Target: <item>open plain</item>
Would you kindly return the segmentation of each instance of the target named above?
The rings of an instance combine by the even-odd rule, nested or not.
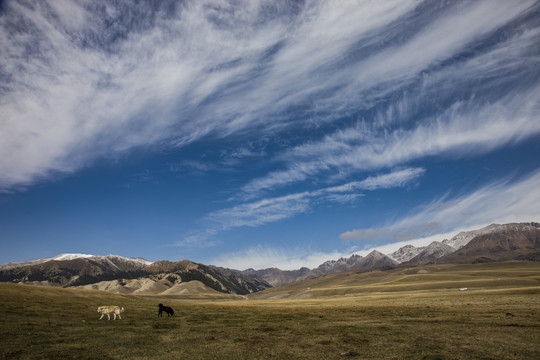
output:
[[[191,294],[189,299],[178,296],[153,298],[114,294],[98,291],[0,283],[0,297],[3,313],[0,319],[0,359],[327,359],[540,359],[540,264],[536,262],[514,262],[468,265],[436,265],[359,273],[351,272],[336,274],[254,294],[243,300],[204,300]],[[121,320],[98,320],[97,306],[116,305],[126,308]],[[158,302],[174,307],[175,316],[157,318]],[[465,286],[468,291],[457,291]]]

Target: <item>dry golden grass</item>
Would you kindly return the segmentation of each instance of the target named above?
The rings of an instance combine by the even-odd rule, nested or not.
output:
[[[271,299],[292,298],[299,299],[339,297],[346,296],[361,296],[381,293],[430,292],[444,292],[456,290],[465,287],[472,291],[531,287],[540,286],[540,263],[513,261],[502,263],[476,264],[448,264],[406,268],[399,268],[387,271],[378,270],[361,272],[336,273],[320,278],[277,288],[273,288],[250,296],[250,299]]]
[[[431,267],[395,270],[395,274],[388,272],[373,272],[369,274],[343,274],[311,281],[310,285],[322,285],[308,290],[306,284],[298,284],[285,291],[310,293],[311,298],[298,299],[223,301],[208,301],[168,300],[165,304],[175,308],[175,317],[157,318],[157,301],[126,295],[116,295],[102,292],[5,284],[0,284],[0,297],[4,313],[0,320],[0,359],[9,359],[309,359],[533,359],[540,358],[540,266],[534,263],[509,264],[496,266],[489,264],[474,267],[436,269]],[[120,305],[126,308],[121,320],[100,320],[96,310],[99,305]],[[458,292],[455,285],[470,280],[470,291]],[[280,289],[273,289],[259,298],[274,297]],[[501,286],[490,286],[493,277],[501,281]],[[513,284],[509,279],[521,279]],[[325,297],[313,297],[314,293]],[[427,272],[418,274],[419,269]]]

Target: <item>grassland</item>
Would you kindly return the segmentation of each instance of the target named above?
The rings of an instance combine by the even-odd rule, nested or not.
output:
[[[4,309],[0,321],[0,359],[312,359],[540,359],[540,263],[509,263],[455,267],[429,267],[393,270],[388,272],[354,273],[341,274],[259,294],[248,300],[222,301],[199,301],[168,298],[165,304],[173,306],[176,312],[174,317],[157,318],[157,299],[140,298],[129,295],[118,295],[97,291],[53,288],[0,283],[0,300]],[[121,320],[100,320],[96,308],[104,304],[119,305],[126,308]],[[469,291],[459,292],[456,287],[469,287]]]

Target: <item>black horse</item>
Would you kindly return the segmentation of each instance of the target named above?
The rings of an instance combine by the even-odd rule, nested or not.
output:
[[[163,312],[166,312],[168,316],[170,316],[174,315],[174,310],[170,307],[162,305],[164,304],[159,304],[158,316],[161,317]]]

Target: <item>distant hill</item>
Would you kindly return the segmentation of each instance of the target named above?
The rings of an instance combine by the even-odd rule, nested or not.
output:
[[[458,250],[441,258],[441,262],[446,263],[463,263],[496,262],[510,260],[532,260],[536,261],[540,260],[540,224],[536,223],[513,223],[492,227],[489,231],[476,236],[465,245]]]
[[[279,286],[303,280],[317,277],[323,275],[308,268],[304,267],[297,270],[281,270],[277,268],[269,268],[260,270],[248,269],[240,272],[243,274],[250,276],[255,276],[261,278],[273,286]],[[225,269],[219,267],[220,271],[224,271]],[[228,272],[231,269],[227,269]]]
[[[453,237],[449,240],[442,240],[443,243],[452,247],[457,250],[468,244],[471,240],[477,236],[489,233],[500,231],[506,225],[492,224],[480,229],[469,231],[459,233]]]
[[[363,258],[358,261],[352,266],[351,265],[351,270],[374,269],[391,267],[397,264],[397,262],[389,257],[376,250],[374,250]]]
[[[48,258],[44,258],[17,263],[8,263],[0,265],[0,271],[29,266],[33,265],[37,265],[52,261],[64,261],[82,259],[92,260],[103,263],[107,263],[113,267],[113,268],[124,269],[124,270],[141,268],[152,263],[151,262],[141,258],[127,258],[115,255],[99,256],[84,254],[73,254],[66,253]]]
[[[241,273],[256,275],[274,286],[280,286],[311,279],[334,273],[355,270],[366,270],[382,268],[388,269],[397,266],[404,267],[440,263],[473,263],[483,261],[530,260],[539,260],[540,246],[537,239],[540,228],[540,223],[531,223],[492,224],[480,229],[460,233],[448,240],[436,241],[424,247],[418,247],[407,245],[390,254],[386,255],[375,250],[364,257],[355,254],[348,258],[341,258],[337,260],[330,260],[313,269],[304,268],[297,270],[282,271],[276,268],[257,270],[249,269]],[[493,240],[486,241],[486,236]]]
[[[224,293],[243,295],[262,290],[271,286],[263,280],[253,276],[245,275],[236,271],[230,271],[224,274],[211,267],[186,260],[175,262],[162,260],[152,263],[138,259],[130,259],[112,255],[104,256],[77,256],[77,254],[64,254],[56,258],[33,261],[29,263],[11,264],[5,269],[0,271],[0,281],[67,287],[81,286],[106,282],[98,287],[113,290],[122,294],[142,289],[155,289],[149,292],[159,293],[182,282],[198,281],[211,289]],[[140,285],[138,289],[133,289],[134,280],[138,279]]]
[[[419,248],[416,255],[407,261],[402,262],[401,265],[412,266],[416,266],[435,263],[441,258],[456,251],[454,248],[442,242],[435,241],[425,247]]]
[[[277,268],[237,270],[195,263],[187,260],[175,262],[164,260],[150,262],[140,258],[126,258],[114,255],[98,256],[83,254],[63,254],[50,258],[39,259],[21,263],[11,263],[0,265],[0,281],[8,282],[68,287],[78,286],[120,293],[161,294],[181,294],[214,297],[214,293],[243,295],[255,293],[266,289],[300,282],[342,272],[353,271],[362,272],[377,269],[389,270],[395,267],[412,267],[431,264],[468,264],[514,260],[540,260],[540,223],[529,223],[493,224],[481,229],[460,233],[449,240],[435,242],[423,247],[405,246],[387,256],[376,250],[363,257],[357,254],[335,260],[328,260],[314,269],[304,268],[296,270],[281,270]]]
[[[449,240],[444,240],[440,242],[434,242],[426,247],[416,247],[408,245],[389,255],[394,259],[398,260],[401,266],[415,266],[438,263],[469,263],[514,260],[540,260],[540,245],[538,238],[540,231],[540,224],[535,222],[527,223],[493,224],[480,229],[466,232],[461,232]]]
[[[397,294],[401,297],[405,297],[415,293],[440,293],[448,291],[458,293],[459,288],[467,288],[470,293],[485,290],[492,291],[496,289],[507,290],[511,288],[529,288],[538,287],[538,274],[540,270],[540,263],[529,261],[510,261],[503,262],[468,264],[448,264],[426,265],[415,267],[397,267],[393,269],[377,269],[365,271],[356,271],[338,272],[314,279],[306,280],[266,290],[248,295],[249,300],[311,299],[338,298],[344,296],[372,295],[379,296]]]
[[[255,275],[263,279],[273,286],[280,286],[293,283],[304,280],[312,279],[333,273],[354,270],[358,270],[380,268],[391,266],[395,266],[398,262],[383,254],[375,250],[364,257],[355,254],[348,258],[341,258],[338,260],[333,260],[327,261],[314,269],[302,268],[298,270],[292,270],[286,271],[275,268],[271,268],[259,270],[249,269],[241,272],[245,274]]]
[[[259,270],[249,269],[242,271],[243,274],[257,276],[263,279],[273,286],[280,286],[304,280],[311,279],[336,272],[346,271],[352,269],[363,257],[355,254],[348,258],[341,258],[337,260],[329,260],[318,266],[317,268],[311,269],[304,267],[297,270],[283,270],[276,268],[268,268]]]

